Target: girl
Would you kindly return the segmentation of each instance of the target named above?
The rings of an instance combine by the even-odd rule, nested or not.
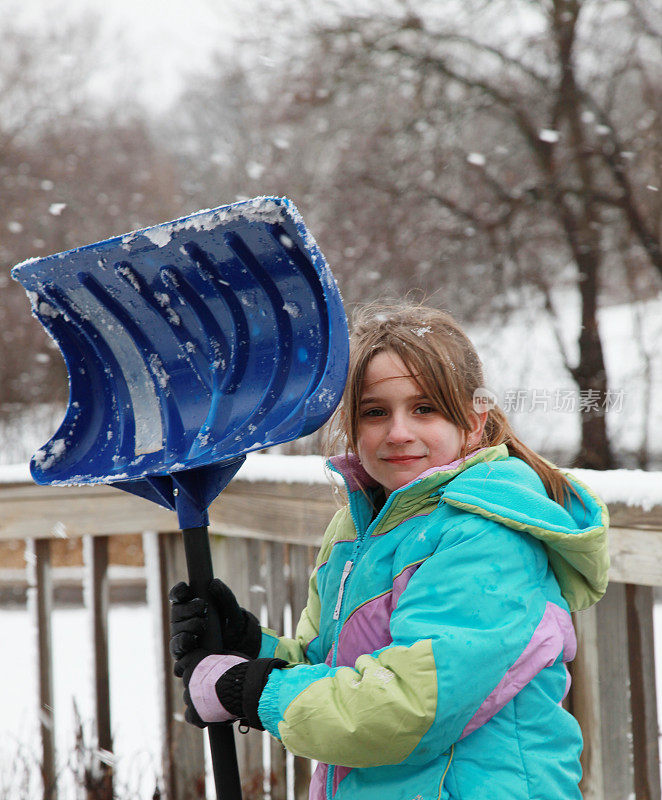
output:
[[[239,606],[229,588],[215,580],[211,592],[221,618],[226,652],[217,655],[198,648],[196,636],[205,628],[204,606],[183,583],[171,590],[174,672],[185,680],[188,720],[202,726],[210,722],[240,719],[277,737],[292,753],[320,761],[311,783],[310,798],[345,800],[571,800],[579,797],[581,735],[576,720],[560,705],[570,686],[566,664],[574,657],[576,644],[570,613],[595,603],[605,591],[607,579],[607,508],[589,489],[554,468],[518,440],[498,406],[487,410],[472,400],[484,383],[480,361],[471,343],[448,314],[429,308],[369,308],[361,313],[353,329],[349,377],[337,420],[345,445],[344,455],[330,458],[330,468],[344,477],[349,501],[328,526],[310,583],[308,601],[293,639],[279,638]]]

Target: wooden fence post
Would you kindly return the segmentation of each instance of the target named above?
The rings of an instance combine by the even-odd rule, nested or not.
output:
[[[145,556],[148,585],[148,596],[157,621],[157,667],[160,680],[159,717],[162,732],[164,793],[167,800],[203,800],[205,796],[205,765],[203,731],[184,721],[183,683],[174,676],[168,648],[169,638],[169,604],[167,598],[169,589],[176,583],[188,578],[181,534],[145,534],[148,545]]]
[[[288,590],[291,609],[293,634],[301,614],[307,602],[309,576],[312,570],[310,555],[312,548],[302,545],[287,545],[287,551],[289,570],[289,581]],[[295,800],[307,800],[311,774],[311,760],[294,756],[293,763],[294,774],[293,779]]]
[[[660,800],[660,764],[658,738],[658,722],[655,668],[653,616],[654,600],[652,587],[629,584],[625,586],[630,680],[630,686],[635,800]]]
[[[57,797],[55,762],[53,691],[52,652],[52,637],[51,618],[53,602],[50,544],[48,539],[27,540],[25,554],[28,567],[28,579],[32,601],[32,610],[37,636],[39,722],[41,745],[41,769],[43,800],[53,800]]]
[[[580,786],[584,800],[621,800],[634,796],[633,767],[631,737],[629,685],[628,642],[626,622],[625,589],[623,584],[611,583],[604,598],[594,607],[575,615],[578,643],[578,654],[572,666],[572,687],[571,710],[580,723],[584,739],[584,751],[582,755],[583,777]]]
[[[270,734],[249,729],[247,734],[241,737],[246,743],[244,772],[242,776],[242,786],[244,793],[244,800],[262,800],[265,784],[264,756],[266,751],[270,746]],[[255,540],[247,540],[246,545],[248,596],[245,607],[250,611],[261,621],[263,606],[267,601],[266,592],[262,577],[262,547],[260,542]],[[230,540],[227,544],[232,547]]]
[[[85,607],[90,611],[91,617],[94,699],[97,752],[95,762],[95,773],[92,777],[99,800],[113,800],[113,753],[110,698],[108,651],[108,623],[109,601],[108,564],[108,536],[88,536],[83,537],[84,584]]]
[[[214,563],[215,575],[229,585],[241,606],[251,611],[259,618],[263,596],[253,590],[259,580],[259,544],[246,539],[230,538],[214,535],[211,539],[212,558]],[[244,800],[262,800],[264,775],[262,754],[263,738],[262,733],[253,729],[241,734],[235,724],[235,741],[243,796]]]
[[[570,665],[572,683],[568,701],[568,708],[580,724],[583,736],[582,769],[583,776],[580,784],[583,800],[603,800],[604,789],[601,729],[597,627],[597,615],[594,607],[574,615],[578,647],[576,658]]]
[[[171,678],[172,661],[169,654],[169,610],[166,553],[166,540],[169,534],[161,534],[154,532],[146,532],[142,535],[147,585],[147,601],[151,614],[155,655],[156,680],[160,690],[157,700],[157,708],[161,748],[161,789],[163,800],[174,800],[176,796],[176,771],[172,756],[173,752],[173,727],[170,723],[174,713],[174,701]]]
[[[266,590],[267,594],[268,626],[282,635],[283,631],[284,615],[285,606],[287,601],[287,590],[285,570],[284,545],[277,542],[264,542],[263,546]],[[286,752],[281,742],[271,737],[270,800],[286,800],[287,795],[286,760]]]

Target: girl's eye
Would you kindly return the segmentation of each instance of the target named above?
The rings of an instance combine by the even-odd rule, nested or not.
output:
[[[420,414],[427,414],[434,413],[434,409],[435,410],[432,406],[428,405],[421,405],[417,407],[416,406],[415,413]]]
[[[385,413],[382,409],[378,408],[370,408],[361,412],[361,417],[376,417],[381,416]]]

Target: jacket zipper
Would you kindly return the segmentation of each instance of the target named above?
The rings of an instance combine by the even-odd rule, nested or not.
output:
[[[337,601],[333,615],[333,620],[338,620],[340,616],[340,613],[344,591],[345,583],[353,567],[353,560],[347,560],[344,566],[341,578],[338,594]]]

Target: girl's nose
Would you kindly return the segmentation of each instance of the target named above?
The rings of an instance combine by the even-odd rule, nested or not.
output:
[[[387,439],[389,443],[396,444],[402,444],[410,441],[414,438],[403,416],[398,414],[394,414],[391,419],[391,423],[387,432]]]

